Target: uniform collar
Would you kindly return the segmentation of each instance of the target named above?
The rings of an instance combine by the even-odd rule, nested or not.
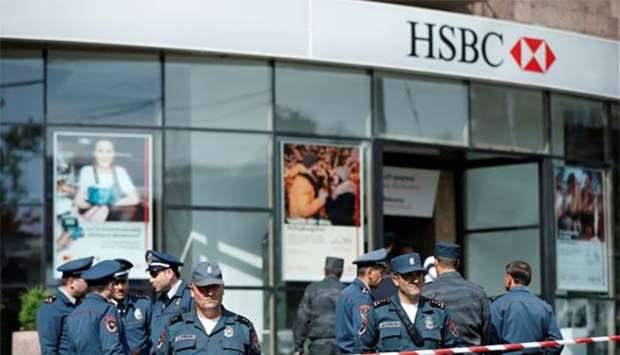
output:
[[[232,325],[235,323],[234,318],[234,313],[228,311],[222,304],[222,314],[216,325],[213,329],[210,335],[206,333],[206,331],[202,325],[202,322],[198,319],[197,308],[195,305],[193,309],[189,314],[188,321],[193,322],[195,327],[202,331],[202,332],[208,336],[213,336],[219,331],[227,325]]]
[[[172,299],[177,293],[181,287],[181,286],[183,283],[183,281],[179,279],[170,289],[166,294],[168,297],[168,299]]]
[[[521,285],[519,285],[514,287],[508,292],[522,292],[531,293],[531,292],[527,286]]]
[[[358,278],[357,278],[353,281],[353,285],[354,284],[358,287],[363,291],[366,291],[368,294],[370,291],[370,290],[368,286],[362,281]]]
[[[107,299],[95,292],[91,292],[86,295],[85,299],[89,299],[101,301],[108,302],[109,304],[110,300]]]
[[[63,299],[64,302],[67,303],[71,304],[75,306],[77,305],[77,299],[69,294],[63,287],[58,287],[57,292],[58,297],[62,299]]]
[[[462,278],[462,276],[456,271],[448,271],[450,272],[445,272],[440,275],[438,275],[437,279],[444,278]]]
[[[332,280],[339,281],[339,278],[337,276],[333,275],[328,275],[327,277],[326,275],[324,279],[327,280]]]

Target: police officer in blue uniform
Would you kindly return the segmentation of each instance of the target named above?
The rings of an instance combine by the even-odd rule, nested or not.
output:
[[[224,284],[221,271],[217,264],[209,262],[200,262],[195,267],[192,274],[191,292],[195,300],[195,304],[190,312],[173,317],[169,323],[169,328],[158,348],[157,354],[163,355],[180,354],[212,355],[233,354],[260,355],[261,351],[257,335],[251,321],[226,309],[222,304],[224,292]]]
[[[87,284],[81,276],[81,273],[91,267],[93,261],[93,257],[88,257],[71,261],[58,267],[57,270],[62,273],[62,285],[57,288],[54,296],[47,297],[37,311],[37,326],[41,351],[42,355],[58,355],[69,353],[69,345],[65,325],[66,318],[75,308],[80,299],[86,294],[87,288]]]
[[[164,252],[149,250],[145,256],[148,266],[147,271],[150,276],[150,282],[154,289],[158,295],[153,304],[150,326],[150,332],[152,348],[151,353],[155,351],[155,347],[161,340],[170,319],[176,315],[191,311],[193,304],[193,300],[185,282],[180,279],[180,275],[179,268],[184,264],[173,256]]]
[[[122,270],[114,275],[114,290],[111,301],[115,304],[117,308],[125,329],[128,345],[132,354],[137,355],[149,355],[152,346],[150,336],[150,324],[152,308],[152,304],[149,297],[129,293],[129,270],[133,267],[132,263],[124,259],[114,259],[121,264]]]
[[[533,294],[527,287],[531,280],[532,271],[530,265],[523,261],[513,261],[506,266],[504,278],[504,285],[508,292],[495,299],[491,306],[491,319],[493,327],[493,342],[497,344],[528,342],[534,342],[546,340],[561,340],[562,336],[557,322],[550,305]],[[559,354],[562,350],[562,346],[555,348],[538,349],[534,350],[510,352],[511,355],[528,354]]]
[[[335,328],[336,343],[341,353],[346,354],[359,353],[357,338],[363,319],[372,305],[374,300],[371,294],[371,289],[376,288],[382,281],[386,266],[385,261],[387,254],[387,249],[379,249],[359,256],[353,263],[357,266],[357,278],[341,292],[336,304],[335,317],[336,321]]]
[[[372,352],[377,351],[384,352],[411,351],[425,349],[436,349],[453,347],[458,345],[458,330],[446,311],[443,304],[436,300],[426,298],[421,295],[423,286],[424,270],[421,258],[418,253],[408,253],[392,259],[391,266],[393,273],[393,281],[398,290],[397,294],[388,299],[376,301],[362,321],[362,325],[359,331],[360,352]]]
[[[123,324],[114,305],[110,302],[114,289],[114,274],[123,270],[118,261],[110,260],[105,260],[96,264],[81,275],[88,284],[90,293],[85,297],[83,301],[67,318],[68,333],[71,345],[72,354],[79,355],[130,355],[125,336]]]

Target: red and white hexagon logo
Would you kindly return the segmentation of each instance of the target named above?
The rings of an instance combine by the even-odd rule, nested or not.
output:
[[[544,73],[548,71],[556,59],[555,55],[546,41],[539,39],[527,37],[521,37],[514,45],[510,52],[516,62],[522,70],[539,73]]]

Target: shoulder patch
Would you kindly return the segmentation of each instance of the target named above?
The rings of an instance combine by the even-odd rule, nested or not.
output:
[[[176,315],[171,318],[170,319],[168,323],[169,325],[170,326],[183,320],[183,318],[182,314],[177,314],[179,315]]]
[[[391,302],[390,298],[386,298],[378,300],[373,303],[373,307],[376,308],[386,305],[390,303],[392,303]]]
[[[247,318],[243,316],[237,314],[236,316],[235,314],[234,320],[238,322],[246,325],[251,328],[253,328],[253,326],[250,320]]]
[[[435,307],[437,308],[444,309],[446,304],[438,300],[434,299],[430,299],[430,304]]]
[[[50,296],[46,297],[43,301],[45,304],[49,304],[54,303],[57,298],[54,296]]]

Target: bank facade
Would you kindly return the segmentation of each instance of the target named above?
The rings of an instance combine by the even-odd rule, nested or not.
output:
[[[553,304],[566,337],[613,334],[618,331],[618,227],[620,140],[620,46],[618,42],[545,28],[417,8],[347,0],[269,1],[251,5],[236,1],[216,2],[208,10],[195,1],[181,7],[138,1],[123,9],[107,4],[61,8],[45,1],[15,3],[0,1],[4,11],[0,62],[2,165],[0,262],[1,344],[6,351],[10,332],[16,330],[17,296],[27,287],[42,284],[51,288],[59,282],[53,268],[63,261],[86,253],[106,257],[115,251],[136,261],[148,246],[165,250],[192,264],[204,258],[222,263],[226,285],[225,306],[252,319],[260,333],[266,354],[284,354],[292,352],[291,324],[306,283],[321,277],[317,260],[330,253],[358,253],[385,245],[388,231],[428,257],[436,240],[454,241],[464,246],[463,274],[495,296],[502,292],[503,266],[514,258],[528,261],[534,268],[533,291]],[[351,182],[329,192],[332,202],[338,190],[353,194],[349,221],[335,223],[327,207],[309,217],[292,215],[287,178],[306,153],[334,164],[331,178]],[[111,199],[104,189],[89,189],[103,178],[86,172],[97,163],[97,145],[102,141],[110,142],[119,171],[112,176],[116,187],[137,192],[133,208],[86,210],[75,197],[83,186],[91,207],[96,199]],[[135,290],[150,291],[143,268],[133,272]],[[614,352],[608,345],[576,348],[574,353]],[[340,251],[326,239],[338,240],[346,247]]]

